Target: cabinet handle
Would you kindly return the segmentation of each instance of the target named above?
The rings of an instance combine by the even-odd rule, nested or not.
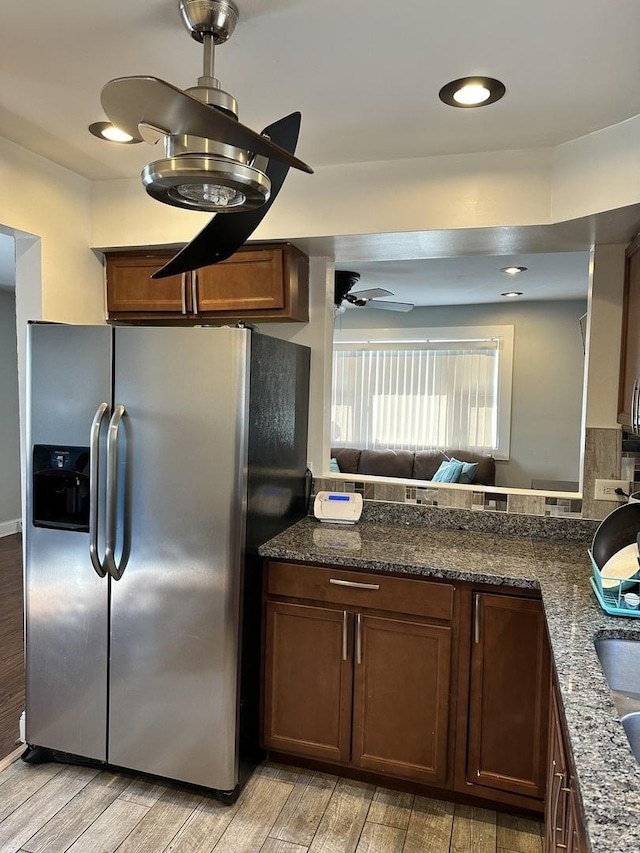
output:
[[[191,287],[192,305],[192,309],[193,313],[199,314],[198,299],[197,277],[195,271],[191,271]]]
[[[182,315],[187,315],[186,290],[186,273],[182,273],[181,278],[181,301],[182,305],[181,310]]]
[[[632,421],[633,430],[637,433],[640,428],[640,417],[639,413],[640,395],[640,383],[637,377],[634,383],[634,385]]]
[[[343,624],[342,647],[342,660],[346,661],[348,657],[348,613],[345,609],[343,612]]]
[[[480,593],[475,593],[474,598],[474,641],[477,645],[480,641]]]
[[[562,831],[557,825],[560,794],[561,790],[564,785],[565,773],[556,772],[554,775],[554,781],[557,781],[557,789],[555,793],[553,810],[552,815],[552,820],[553,836],[552,840],[553,850],[557,849],[560,845],[557,841],[557,833],[559,829]]]
[[[362,661],[362,648],[361,625],[361,615],[359,612],[356,616],[356,661],[359,666]]]
[[[355,582],[344,580],[331,578],[329,582],[332,584],[342,586],[355,588],[375,590],[379,589],[379,584]]]

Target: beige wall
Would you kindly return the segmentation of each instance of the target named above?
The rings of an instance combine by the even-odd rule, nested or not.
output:
[[[0,138],[0,184],[1,190],[0,229],[16,238],[16,301],[21,437],[24,438],[25,409],[25,329],[28,320],[46,320],[75,323],[104,323],[103,273],[101,259],[90,249],[90,182],[59,166],[12,143]],[[22,441],[22,457],[26,453]]]
[[[2,189],[2,204],[0,210],[0,225],[6,230],[35,236],[41,238],[41,317],[56,321],[97,323],[104,321],[101,261],[90,248],[91,182],[20,147],[0,138],[0,185]],[[20,281],[21,289],[39,291],[40,282],[33,279],[33,268]],[[19,317],[19,322],[33,317]]]
[[[553,149],[535,149],[446,156],[322,167],[311,176],[291,171],[278,200],[255,234],[256,239],[284,239],[337,235],[542,224],[563,221],[640,202],[640,116]],[[92,189],[92,245],[96,247],[134,246],[187,241],[208,221],[208,216],[157,204],[148,198],[136,176],[130,180],[95,182]]]
[[[625,257],[625,245],[596,246],[592,253],[590,282],[591,298],[590,326],[587,330],[589,345],[587,352],[587,377],[588,389],[586,415],[586,427],[618,429],[617,419],[618,405],[618,384],[621,338],[621,326]],[[589,334],[594,329],[596,334]]]

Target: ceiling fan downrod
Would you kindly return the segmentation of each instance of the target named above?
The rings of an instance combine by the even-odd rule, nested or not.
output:
[[[203,75],[198,78],[197,86],[186,89],[189,94],[208,105],[216,107],[237,119],[238,115],[238,105],[233,96],[221,89],[219,81],[215,76],[215,48],[229,39],[233,33],[239,17],[238,9],[231,0],[180,0],[179,5],[181,16],[186,29],[194,39],[203,45]]]

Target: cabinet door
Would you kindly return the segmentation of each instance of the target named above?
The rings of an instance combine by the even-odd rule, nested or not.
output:
[[[277,602],[267,602],[264,700],[264,747],[336,762],[349,761],[352,663],[350,653],[348,631],[351,621],[347,611],[318,607]]]
[[[362,768],[440,786],[446,782],[448,766],[448,729],[452,631],[450,627],[356,614],[353,732],[352,763]]]
[[[224,318],[242,317],[260,319],[308,321],[308,257],[289,244],[280,246],[247,247],[241,249],[224,262],[206,267],[197,271],[197,292],[193,309],[199,316],[214,315]]]
[[[155,280],[150,277],[156,271],[171,257],[173,253],[157,253],[153,255],[108,255],[106,262],[107,312],[110,319],[126,318],[131,314],[155,316],[161,314],[186,315],[188,306],[186,301],[188,297],[185,276],[181,275]]]
[[[549,655],[542,607],[539,601],[515,596],[474,593],[474,635],[472,644],[467,767],[467,782],[543,799],[545,793],[547,745],[549,686]]]

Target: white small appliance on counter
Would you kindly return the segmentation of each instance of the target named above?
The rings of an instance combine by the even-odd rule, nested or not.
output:
[[[354,492],[348,493],[321,491],[316,494],[314,505],[314,514],[317,519],[324,522],[348,524],[355,524],[361,516],[363,504],[362,495]]]

